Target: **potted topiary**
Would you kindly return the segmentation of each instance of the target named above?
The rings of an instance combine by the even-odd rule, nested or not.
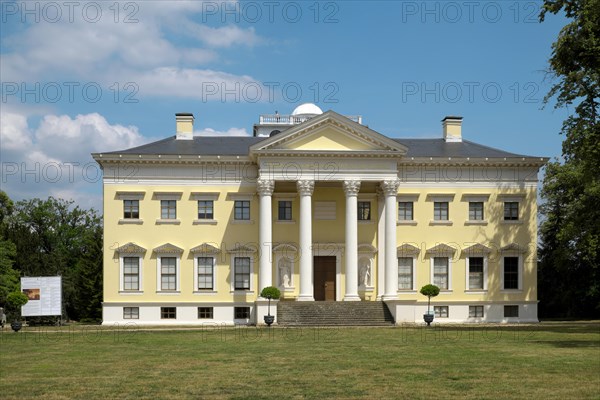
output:
[[[21,307],[28,302],[28,297],[23,292],[15,291],[8,294],[6,302],[15,310],[15,320],[11,323],[11,327],[13,331],[18,332],[22,328],[22,324],[19,319],[20,317]]]
[[[431,297],[435,297],[440,293],[440,289],[437,285],[429,284],[424,286],[420,289],[420,293],[428,297],[428,309],[427,313],[423,315],[424,320],[429,327],[432,321],[433,323],[434,315],[430,310],[430,303]]]
[[[270,315],[270,303],[271,299],[276,300],[280,298],[281,294],[280,290],[277,288],[272,286],[268,286],[261,291],[260,296],[268,299],[268,315],[264,315],[264,322],[270,327],[274,320],[274,316]]]

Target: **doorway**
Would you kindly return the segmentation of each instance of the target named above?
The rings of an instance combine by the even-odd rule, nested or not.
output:
[[[313,260],[314,272],[314,297],[316,301],[336,301],[336,256],[314,256]]]

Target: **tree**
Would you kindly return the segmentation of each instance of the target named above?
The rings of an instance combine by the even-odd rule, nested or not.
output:
[[[13,268],[16,257],[16,247],[13,242],[6,240],[5,234],[6,230],[6,226],[5,219],[14,211],[14,204],[5,192],[0,191],[0,304],[6,304],[8,294],[12,292],[18,288],[19,278],[19,272]]]
[[[539,274],[540,312],[541,316],[581,316],[600,317],[600,222],[600,135],[600,0],[545,0],[540,18],[543,22],[548,13],[555,14],[563,12],[571,21],[562,29],[556,42],[552,45],[549,72],[555,81],[545,99],[546,105],[552,99],[556,99],[555,107],[575,108],[563,123],[562,132],[565,136],[562,152],[562,161],[556,160],[547,165],[541,194],[544,200],[540,210],[545,217],[540,229],[541,235]]]
[[[74,205],[72,201],[67,201],[50,197],[46,200],[37,199],[20,201],[16,204],[12,213],[7,219],[7,236],[16,246],[15,268],[24,275],[33,276],[45,276],[60,275],[62,279],[64,312],[67,317],[75,319],[99,319],[102,290],[102,229],[101,220],[94,210],[84,210]]]
[[[428,312],[426,313],[430,314],[430,303],[431,297],[435,297],[439,295],[440,289],[438,286],[431,284],[427,284],[420,289],[420,293],[423,295],[428,297]]]

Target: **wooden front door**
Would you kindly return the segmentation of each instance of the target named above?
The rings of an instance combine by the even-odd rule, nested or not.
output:
[[[313,260],[314,270],[314,297],[316,301],[336,301],[336,256],[315,256]]]

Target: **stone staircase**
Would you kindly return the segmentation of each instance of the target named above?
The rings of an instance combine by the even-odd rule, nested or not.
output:
[[[343,302],[324,301],[314,302],[280,301],[277,308],[277,320],[279,325],[290,326],[392,326],[394,323],[393,317],[384,302],[379,301]]]

